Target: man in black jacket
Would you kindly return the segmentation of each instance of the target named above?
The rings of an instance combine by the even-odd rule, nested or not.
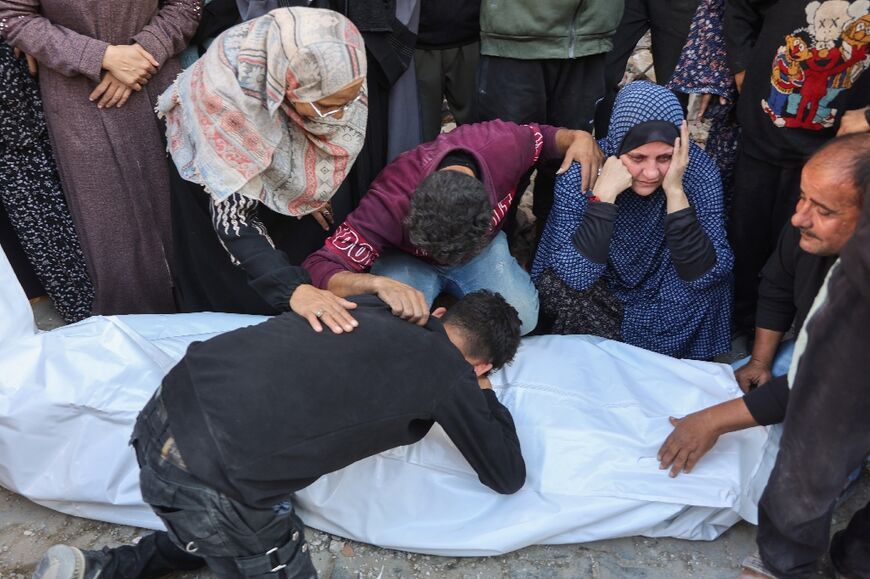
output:
[[[167,375],[158,391],[140,414],[131,439],[141,468],[141,494],[167,526],[168,534],[154,533],[135,546],[92,552],[61,545],[50,548],[33,577],[59,579],[158,577],[172,570],[197,567],[204,561],[221,577],[316,577],[301,524],[292,507],[293,492],[309,485],[323,475],[380,452],[419,441],[437,421],[485,484],[499,493],[515,493],[525,482],[525,467],[512,418],[490,388],[486,373],[512,360],[520,341],[520,321],[515,310],[499,295],[484,290],[466,295],[448,311],[438,308],[424,327],[397,318],[379,298],[365,296],[357,299],[358,331],[340,335],[312,332],[306,320],[292,312],[190,346],[185,356]]]
[[[868,204],[866,176],[870,171],[870,134],[864,133],[838,138],[828,143],[807,162],[802,175],[800,201],[790,223],[786,225],[779,245],[762,272],[762,292],[757,317],[764,325],[757,329],[757,339],[750,362],[734,373],[746,395],[690,414],[681,419],[670,418],[675,427],[659,451],[660,468],[670,468],[672,477],[683,471],[688,473],[713,446],[722,434],[755,426],[775,424],[784,421],[790,391],[786,375],[772,377],[770,366],[784,333],[794,324],[795,333],[799,333],[809,313],[814,299],[841,250],[854,235],[863,206]],[[750,390],[752,381],[761,386]]]
[[[849,474],[858,469],[870,450],[869,398],[867,394],[868,363],[866,333],[870,320],[870,134],[861,134],[838,138],[819,150],[802,171],[801,200],[792,221],[801,231],[800,248],[819,255],[835,250],[841,257],[821,286],[814,303],[801,314],[808,318],[800,335],[789,375],[776,378],[740,398],[696,412],[680,420],[670,419],[676,427],[658,453],[662,468],[672,468],[671,475],[690,470],[724,433],[760,424],[785,422],[777,461],[759,505],[758,541],[760,557],[747,557],[743,577],[794,578],[816,576],[816,566],[828,545],[832,511]],[[847,529],[835,535],[831,548],[831,561],[844,577],[870,577],[870,504],[855,514]],[[838,188],[851,189],[855,203],[832,204]],[[796,290],[803,281],[794,279]]]

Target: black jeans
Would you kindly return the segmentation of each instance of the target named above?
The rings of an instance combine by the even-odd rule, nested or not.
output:
[[[845,261],[831,273],[826,301],[804,325],[809,339],[800,360],[790,396],[777,460],[759,504],[758,546],[762,561],[778,577],[792,579],[815,576],[817,563],[828,547],[832,513],[849,474],[862,465],[870,449],[870,398],[867,387],[870,374],[870,358],[867,354],[866,332],[870,324],[870,289],[865,279],[861,288],[844,273]],[[845,531],[835,535],[830,551],[832,562],[840,573],[853,579],[870,577],[870,508],[869,504],[856,513]]]
[[[498,119],[522,124],[532,122],[592,132],[596,103],[604,96],[604,65],[607,54],[596,54],[573,59],[548,59],[526,60],[481,55],[478,68],[477,89],[475,108],[480,121]],[[539,161],[534,190],[533,214],[543,224],[552,206],[555,174],[563,160]],[[505,223],[509,234],[514,219],[515,209],[529,182],[531,170],[518,185],[512,212]]]
[[[26,295],[30,299],[44,295],[45,291],[31,264],[11,223],[3,203],[0,200],[0,246],[7,256],[15,274]]]
[[[257,508],[244,504],[209,487],[195,478],[187,471],[170,431],[159,390],[140,413],[131,439],[140,465],[140,484],[143,497],[166,525],[169,537],[178,551],[202,557],[214,573],[225,578],[317,578],[304,537],[304,528],[288,498],[270,508]],[[184,561],[182,557],[176,556],[173,560]]]
[[[750,331],[754,329],[761,270],[776,247],[782,229],[793,214],[800,191],[800,177],[801,167],[783,167],[760,160],[745,153],[740,147],[735,166],[730,216],[728,226],[729,239],[735,258],[734,270],[735,284],[734,312],[733,317],[737,330]]]
[[[605,96],[598,106],[595,117],[595,135],[600,139],[606,136],[615,98],[621,81],[625,73],[628,61],[640,39],[647,31],[651,31],[651,49],[656,80],[659,85],[666,85],[675,70],[687,38],[691,22],[698,4],[698,0],[626,0],[622,19],[613,38],[613,48],[607,56],[605,72]],[[685,112],[688,101],[688,95],[679,92],[677,96]]]
[[[474,42],[459,47],[439,50],[416,49],[414,61],[417,79],[422,141],[427,142],[435,139],[441,131],[442,103],[445,97],[457,124],[473,123],[474,113],[475,77],[480,56],[480,42]]]

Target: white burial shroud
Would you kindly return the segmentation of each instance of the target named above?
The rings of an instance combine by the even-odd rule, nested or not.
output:
[[[724,436],[690,475],[671,479],[657,467],[656,451],[671,430],[667,416],[678,416],[740,395],[729,366],[677,360],[616,342],[585,336],[554,336],[525,339],[514,363],[492,377],[496,394],[514,416],[529,474],[522,490],[505,497],[485,488],[437,424],[420,443],[387,451],[320,478],[316,483],[296,494],[296,503],[305,524],[337,535],[385,547],[424,553],[459,556],[500,554],[532,544],[573,543],[633,535],[712,540],[743,517],[754,521],[755,504],[769,467],[759,469],[767,434],[763,427]],[[162,525],[140,498],[137,465],[127,443],[136,415],[190,342],[261,321],[263,317],[212,313],[96,317],[48,332],[37,332],[30,307],[4,255],[0,256],[0,484],[38,503],[71,515],[159,529]]]

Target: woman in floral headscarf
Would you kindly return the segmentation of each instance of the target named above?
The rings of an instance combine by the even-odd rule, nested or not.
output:
[[[690,139],[680,104],[671,91],[650,82],[631,82],[618,94],[607,137],[598,142],[608,159],[591,192],[580,191],[580,167],[576,164],[557,180],[554,207],[549,218],[533,265],[532,276],[539,290],[542,320],[539,326],[556,333],[588,333],[610,338],[679,358],[708,359],[729,349],[730,331],[732,253],[726,239],[720,178],[715,164]]]
[[[323,231],[313,240],[309,239],[315,221],[291,219],[313,214],[324,230],[333,220],[329,202],[348,173],[363,144],[367,112],[365,92],[366,63],[363,40],[351,22],[337,12],[308,8],[285,8],[239,25],[221,34],[198,62],[184,72],[158,102],[158,113],[166,119],[168,147],[174,161],[173,190],[173,227],[176,244],[175,275],[177,296],[183,311],[210,310],[270,314],[291,310],[307,318],[318,332],[323,322],[334,331],[350,331],[356,323],[347,311],[355,305],[310,285],[306,270],[294,265],[322,242]],[[294,252],[296,245],[309,246]]]

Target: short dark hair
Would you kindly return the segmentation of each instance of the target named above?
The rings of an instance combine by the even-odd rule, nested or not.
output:
[[[493,369],[499,369],[513,359],[519,345],[521,336],[521,322],[516,310],[498,293],[487,290],[478,290],[467,294],[448,309],[442,318],[443,322],[459,329],[465,338],[467,350],[465,354],[472,357],[487,361],[493,365]]]
[[[448,265],[457,264],[466,256],[479,252],[487,244],[487,234],[490,230],[492,209],[489,197],[481,181],[462,172],[448,169],[435,171],[422,180],[415,191],[405,224],[408,229],[410,241],[437,262]]]
[[[811,156],[810,160],[821,160],[826,165],[835,166],[854,189],[857,195],[856,203],[860,208],[867,201],[868,175],[868,165],[870,165],[870,133],[854,133],[834,138],[823,145]]]

